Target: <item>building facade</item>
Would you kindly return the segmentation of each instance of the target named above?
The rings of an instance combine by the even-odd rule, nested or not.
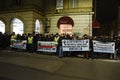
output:
[[[22,34],[23,33],[30,33],[34,31],[40,33],[44,34],[45,33],[65,33],[69,32],[73,34],[74,33],[82,35],[85,34],[92,36],[92,18],[94,13],[93,10],[93,0],[51,0],[34,0],[28,1],[30,0],[0,0],[0,22],[1,30],[3,30],[3,32],[10,32],[8,33],[14,32],[18,30],[18,33]],[[69,19],[64,18],[64,17],[68,17],[68,18],[72,19],[73,23],[69,22]],[[60,23],[58,22],[63,16],[63,19]],[[70,26],[73,26],[68,28],[70,29],[64,29]],[[60,25],[58,26],[57,24],[59,23]],[[59,29],[59,26],[63,26],[61,27]],[[75,25],[72,25],[73,24]]]
[[[118,36],[120,36],[120,5],[118,8]]]

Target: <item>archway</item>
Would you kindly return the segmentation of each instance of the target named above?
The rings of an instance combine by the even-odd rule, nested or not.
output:
[[[35,22],[35,33],[40,33],[40,25],[41,25],[39,20],[38,18]]]
[[[0,32],[5,33],[5,26],[4,22],[0,20]]]
[[[13,18],[11,22],[11,32],[15,32],[15,34],[23,34],[24,32],[24,26],[23,22],[19,19],[17,18]]]

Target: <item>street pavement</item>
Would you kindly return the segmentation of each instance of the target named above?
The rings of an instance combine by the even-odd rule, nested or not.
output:
[[[22,51],[6,50],[0,50],[0,80],[120,80],[120,69],[119,71],[120,65],[120,60],[102,59],[94,59],[96,60],[89,59],[85,59],[78,57],[68,57],[60,58],[56,56],[52,55],[54,54],[38,53],[39,54],[35,53],[31,54],[27,52]]]

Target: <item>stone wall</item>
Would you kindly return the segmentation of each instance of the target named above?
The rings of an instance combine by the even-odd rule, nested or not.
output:
[[[72,18],[74,22],[73,33],[77,33],[81,35],[82,37],[83,34],[87,34],[91,36],[92,36],[92,14],[68,14],[70,15],[66,15]],[[59,33],[59,30],[57,26],[57,21],[58,21],[60,17],[65,16],[63,15],[53,15],[55,16],[52,15],[50,16],[46,16],[49,18],[50,18],[51,25],[50,29],[50,33]]]
[[[4,22],[6,27],[5,28],[6,32],[12,33],[10,32],[12,32],[11,27],[11,21],[13,18],[17,18],[21,20],[24,24],[24,33],[32,33],[33,32],[35,28],[34,29],[35,25],[35,20],[38,19],[41,21],[41,33],[45,32],[43,30],[43,16],[36,12],[32,11],[27,11],[25,12],[14,12],[8,13],[0,14],[0,19]]]

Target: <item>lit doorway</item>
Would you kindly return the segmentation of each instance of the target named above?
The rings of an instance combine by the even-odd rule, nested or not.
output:
[[[64,33],[67,34],[72,34],[72,25],[70,24],[60,24],[60,28],[59,31],[60,29],[60,34]]]
[[[11,32],[15,32],[15,34],[21,34],[21,36],[24,32],[24,26],[23,22],[19,19],[17,18],[13,18],[11,22]]]
[[[5,33],[5,26],[4,22],[0,20],[0,32]]]
[[[40,33],[40,22],[38,18],[35,22],[35,33]]]
[[[72,18],[67,16],[62,16],[64,17],[60,17],[57,23],[57,27],[59,28],[59,33],[61,34],[65,33],[66,34],[73,34],[72,30],[74,25],[74,22]]]

